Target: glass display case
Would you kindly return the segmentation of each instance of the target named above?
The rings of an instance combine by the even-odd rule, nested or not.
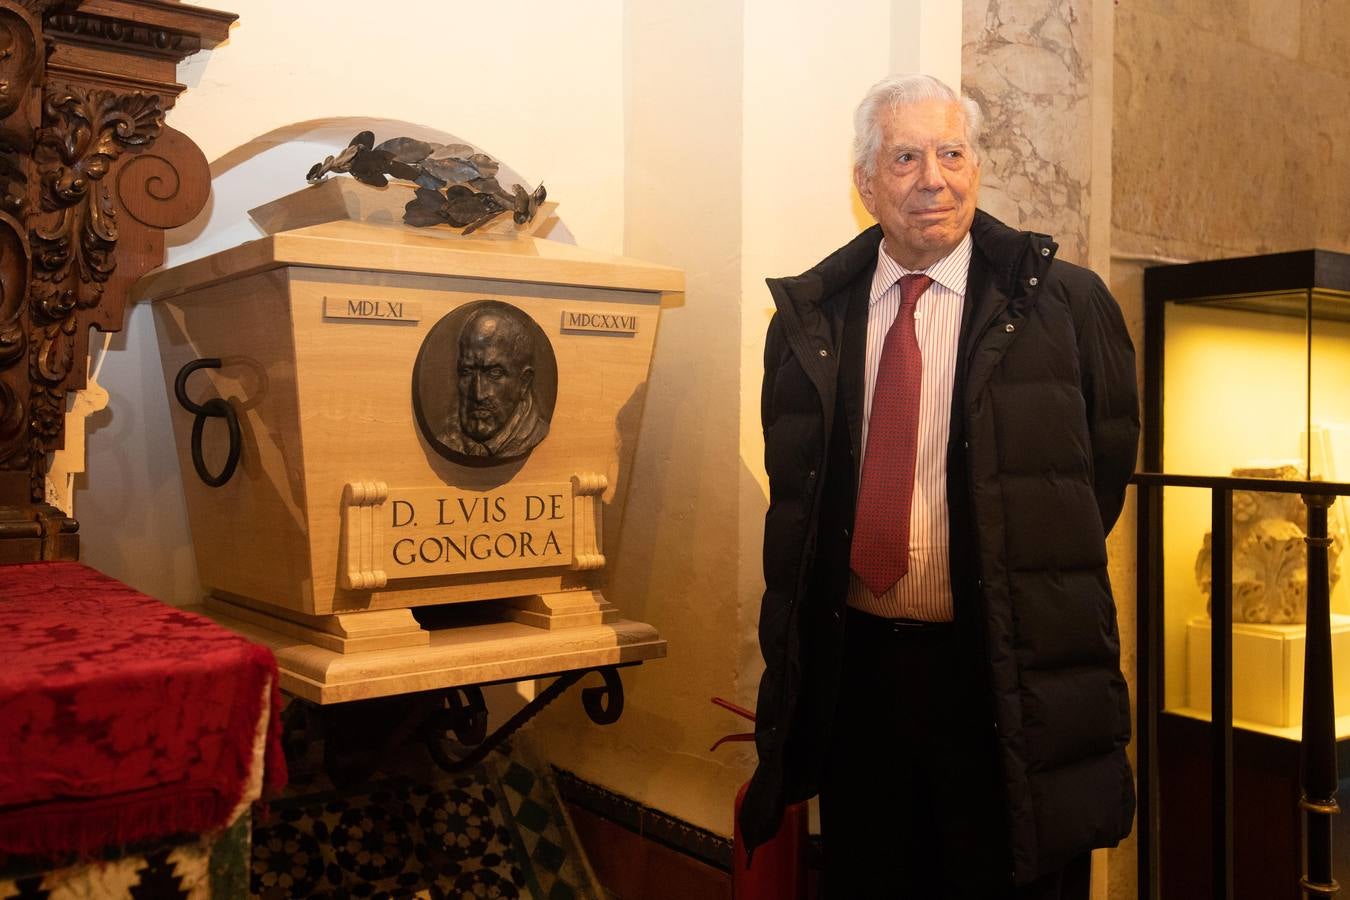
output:
[[[1314,250],[1150,268],[1145,272],[1145,470],[1175,474],[1350,481],[1350,254]],[[1233,702],[1235,726],[1296,738],[1301,720],[1306,574],[1306,511],[1298,495],[1237,491],[1233,517]],[[1163,496],[1164,583],[1162,669],[1163,709],[1207,718],[1210,702],[1210,644],[1208,602],[1211,500],[1208,489],[1168,487]],[[1350,578],[1341,578],[1338,558],[1350,531],[1347,503],[1340,499],[1330,512],[1333,631],[1337,716],[1350,716]]]
[[[1331,870],[1350,871],[1350,824],[1327,812],[1334,803],[1300,805],[1301,798],[1335,798],[1337,756],[1342,773],[1350,768],[1350,574],[1339,561],[1347,542],[1347,500],[1314,500],[1326,519],[1330,616],[1326,587],[1309,591],[1306,533],[1312,531],[1321,566],[1320,514],[1311,526],[1302,492],[1350,493],[1350,375],[1350,254],[1305,251],[1153,268],[1145,271],[1144,462],[1139,489],[1138,719],[1140,795],[1139,871],[1142,897],[1303,897],[1300,883],[1331,884]],[[1282,479],[1303,483],[1282,493],[1249,479]],[[1211,557],[1227,559],[1231,548],[1229,579],[1212,569]],[[1210,610],[1210,586],[1219,597],[1231,596],[1231,606]],[[1305,659],[1310,686],[1304,707]]]

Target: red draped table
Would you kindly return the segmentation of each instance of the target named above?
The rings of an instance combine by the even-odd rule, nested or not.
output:
[[[198,615],[168,606],[79,563],[48,562],[0,567],[0,854],[88,854],[105,847],[222,829],[266,786],[279,789],[286,777],[281,749],[276,664],[271,652]]]

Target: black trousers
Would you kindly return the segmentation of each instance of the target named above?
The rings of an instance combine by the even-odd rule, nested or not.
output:
[[[845,668],[831,750],[820,798],[826,898],[836,900],[905,898],[979,900],[1085,900],[1089,894],[1088,855],[1031,886],[1012,888],[1003,793],[982,670],[961,658],[952,626],[920,627],[895,624],[850,609],[846,632]]]

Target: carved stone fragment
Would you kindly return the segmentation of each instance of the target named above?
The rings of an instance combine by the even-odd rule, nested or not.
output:
[[[1233,492],[1233,583],[1232,618],[1234,622],[1296,624],[1306,622],[1307,594],[1306,507],[1298,494],[1246,491]],[[1196,564],[1196,577],[1208,611],[1211,600],[1212,533],[1206,532]],[[1327,554],[1332,589],[1339,578],[1338,561],[1347,537],[1338,517],[1332,517],[1328,527],[1333,542]],[[1235,468],[1232,473],[1235,477],[1295,480],[1302,477],[1297,466]]]

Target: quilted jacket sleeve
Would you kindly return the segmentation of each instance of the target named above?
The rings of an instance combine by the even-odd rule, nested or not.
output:
[[[1119,305],[1099,277],[1093,275],[1081,313],[1077,331],[1083,395],[1086,403],[1089,432],[1092,448],[1095,494],[1105,532],[1110,532],[1122,509],[1126,487],[1135,466],[1140,426],[1134,348]]]

